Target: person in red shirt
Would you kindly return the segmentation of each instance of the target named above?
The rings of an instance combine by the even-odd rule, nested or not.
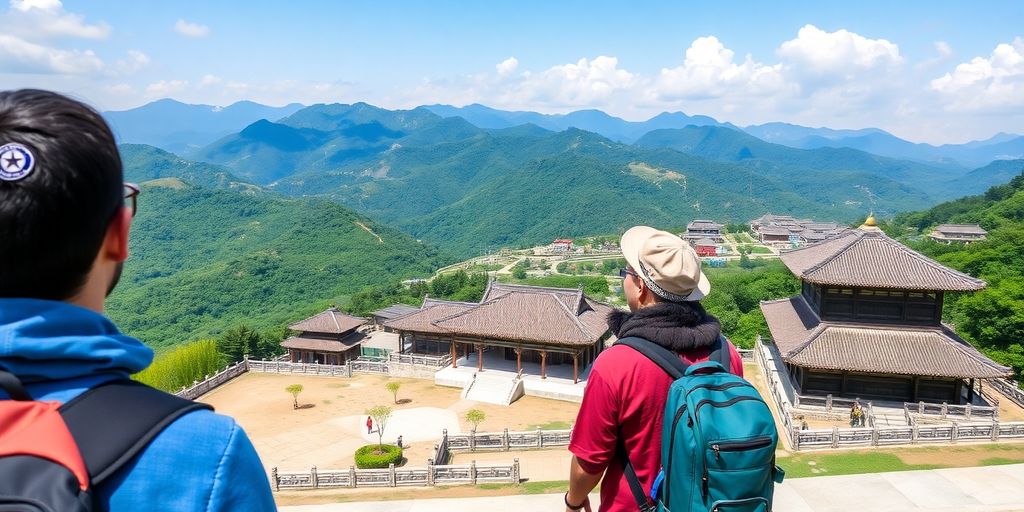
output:
[[[588,495],[601,481],[600,512],[635,511],[639,508],[624,476],[624,461],[619,454],[625,450],[645,491],[649,492],[660,469],[663,410],[672,378],[653,362],[632,348],[617,344],[603,351],[593,364],[569,445],[572,454],[569,488],[564,498],[567,511],[591,510]],[[608,316],[609,327],[619,339],[632,336],[646,339],[678,353],[683,360],[690,364],[707,360],[720,335],[720,322],[705,311],[698,301],[710,292],[710,283],[700,269],[700,259],[687,243],[673,234],[638,225],[622,236],[621,247],[628,266],[622,273],[624,291],[630,312],[616,311]],[[727,342],[732,373],[743,376],[742,359],[731,342]]]

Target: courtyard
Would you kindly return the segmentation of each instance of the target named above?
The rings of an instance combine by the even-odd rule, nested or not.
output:
[[[383,442],[394,443],[398,435],[403,436],[407,464],[422,467],[433,454],[434,446],[446,428],[451,433],[469,432],[473,426],[465,420],[465,411],[474,408],[484,411],[486,418],[479,426],[479,431],[532,430],[540,426],[544,428],[567,428],[575,418],[579,404],[526,396],[507,407],[460,399],[460,389],[436,386],[432,381],[371,375],[358,375],[352,378],[292,375],[248,372],[203,396],[199,401],[213,405],[218,412],[232,416],[247,432],[268,471],[274,467],[284,470],[303,470],[315,466],[324,469],[341,469],[354,465],[354,451],[361,446],[379,441],[377,432],[367,434],[365,410],[376,405],[388,405],[395,412],[384,430]],[[293,409],[292,398],[284,389],[291,384],[301,384],[304,389],[298,398],[300,409]],[[401,382],[397,405],[385,385],[389,381]]]

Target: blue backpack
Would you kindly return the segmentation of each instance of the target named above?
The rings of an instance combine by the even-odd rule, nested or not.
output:
[[[631,347],[650,359],[675,379],[669,390],[665,406],[661,453],[662,468],[648,497],[638,479],[621,441],[619,451],[625,465],[625,476],[641,511],[688,512],[767,512],[771,510],[774,484],[783,482],[784,471],[774,464],[778,436],[772,412],[751,383],[727,371],[730,366],[728,344],[721,336],[708,361],[689,366],[676,354],[650,341],[630,336],[615,343]]]

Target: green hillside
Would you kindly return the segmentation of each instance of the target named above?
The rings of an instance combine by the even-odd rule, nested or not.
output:
[[[978,223],[989,232],[987,241],[967,245],[943,245],[925,238],[910,244],[916,249],[944,264],[985,280],[989,286],[979,292],[947,296],[944,311],[944,320],[955,325],[958,332],[998,362],[1012,366],[1019,379],[1024,371],[1024,174],[1020,174],[1007,184],[993,187],[983,194],[941,204],[929,210],[901,215],[886,229],[894,234],[917,233],[925,234],[938,223]]]
[[[256,194],[197,187],[177,178],[166,177],[144,183],[137,216],[133,221],[130,258],[125,266],[122,281],[107,303],[109,316],[127,333],[159,348],[217,334],[240,323],[262,330],[279,328],[291,321],[298,320],[367,287],[406,278],[427,276],[447,261],[433,249],[396,230],[370,220],[337,203],[312,199],[286,199],[267,193]]]

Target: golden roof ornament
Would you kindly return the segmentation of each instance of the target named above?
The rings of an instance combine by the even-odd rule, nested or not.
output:
[[[881,229],[877,227],[877,222],[872,211],[869,215],[863,224],[858,228],[863,231],[876,232],[881,232]]]

